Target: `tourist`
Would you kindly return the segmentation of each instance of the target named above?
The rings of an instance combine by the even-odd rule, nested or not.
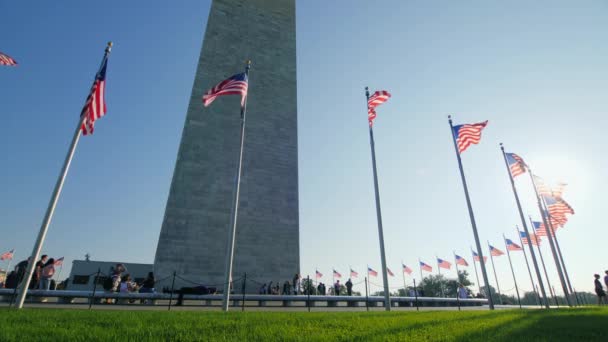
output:
[[[272,294],[272,288],[273,290],[272,283],[273,283],[271,280],[268,284],[267,290],[267,294],[270,294],[268,295]]]
[[[290,295],[291,293],[291,283],[290,285],[289,281],[285,281],[283,287],[283,295]]]
[[[39,289],[48,290],[50,289],[50,283],[51,279],[55,273],[55,264],[54,266],[55,260],[52,258],[50,258],[43,267],[41,271],[40,278]]]
[[[301,285],[300,281],[300,277],[299,273],[296,273],[294,276],[293,280],[294,294],[297,295],[300,293],[300,289]]]
[[[459,284],[458,291],[457,296],[458,294],[458,298],[463,299],[464,299],[468,298],[468,294],[467,290],[464,286],[463,284]]]
[[[40,260],[36,262],[35,267],[29,287],[31,289],[35,289],[37,288],[41,278],[41,273],[47,261],[48,257],[47,255],[42,255]]]
[[[600,281],[600,277],[599,273],[594,275],[595,279],[594,282],[596,295],[598,296],[598,305],[607,304],[606,299],[606,294]]]
[[[349,278],[347,282],[345,283],[347,291],[347,295],[350,296],[352,296],[352,290],[353,284],[350,278]]]
[[[318,295],[322,295],[322,283],[319,283],[317,286],[317,293]]]
[[[154,274],[153,272],[149,272],[147,277],[143,282],[139,291],[141,293],[154,293],[155,291],[155,279]]]
[[[334,285],[334,295],[339,296],[340,294],[340,289],[341,285],[339,280],[338,279]]]
[[[259,294],[265,294],[267,293],[266,284],[264,284],[260,287],[259,292]]]
[[[606,276],[604,278],[604,282],[606,286],[606,287],[608,291],[608,270],[605,271]]]

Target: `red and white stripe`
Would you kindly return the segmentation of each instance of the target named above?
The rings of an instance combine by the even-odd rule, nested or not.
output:
[[[442,259],[438,259],[438,267],[441,268],[450,270],[452,265],[451,263],[447,261]]]
[[[504,255],[504,252],[503,252],[497,248],[490,246],[490,251],[492,256],[499,256]]]
[[[387,272],[389,276],[394,277],[394,273],[387,267]]]
[[[221,82],[206,92],[203,96],[203,103],[206,108],[219,96],[228,95],[241,95],[241,106],[244,106],[245,101],[247,96],[248,88],[248,81],[240,79],[234,79],[241,74],[237,74]]]
[[[335,270],[333,270],[333,276],[336,278],[340,278],[342,277],[340,273]]]
[[[456,264],[458,265],[465,266],[469,266],[468,262],[462,257],[457,255],[455,258],[456,260]]]
[[[17,66],[18,63],[12,58],[9,56],[1,52],[0,53],[0,65],[13,66]]]
[[[458,131],[458,136],[456,137],[459,153],[464,152],[470,145],[480,143],[482,130],[487,126],[488,122],[487,119],[485,122],[473,124],[462,124]]]
[[[407,266],[406,265],[402,265],[403,272],[409,275],[411,275],[413,272],[413,270]]]
[[[12,260],[14,255],[14,250],[9,250],[11,251],[6,252],[1,255],[0,256],[0,260]]]
[[[385,102],[392,96],[388,91],[383,90],[381,91],[376,91],[369,97],[368,102],[368,117],[369,125],[372,126],[373,122],[377,115],[375,109],[376,107]]]

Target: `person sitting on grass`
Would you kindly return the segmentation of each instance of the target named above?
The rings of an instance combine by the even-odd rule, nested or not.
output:
[[[598,296],[598,305],[602,305],[602,302],[605,306],[607,304],[606,299],[606,294],[600,281],[600,277],[599,273],[594,275],[595,279],[594,282],[596,295]]]

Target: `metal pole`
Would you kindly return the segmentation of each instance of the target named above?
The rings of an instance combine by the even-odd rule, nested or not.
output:
[[[405,274],[403,260],[402,262],[401,273],[402,273],[404,288],[404,297],[407,297],[407,289],[405,277]]]
[[[472,247],[471,249],[474,266],[474,269],[478,286],[480,296],[482,294],[481,285],[481,284],[479,281],[477,269],[476,264],[475,257],[473,253],[474,253]],[[480,262],[483,262],[483,259],[480,259]],[[487,295],[486,297],[488,297]]]
[[[176,275],[176,271],[174,271],[173,274],[172,286],[171,289],[169,302],[168,307],[168,311],[172,310],[171,309],[173,295],[174,291],[174,287]]]
[[[445,297],[445,294],[442,282],[441,282],[439,278],[439,284],[441,292],[441,296],[444,297]],[[438,275],[441,276],[441,267],[439,267],[439,258],[436,256],[437,267],[438,271]]]
[[[35,267],[35,265],[40,255],[45,238],[65,180],[79,140],[81,135],[81,127],[86,117],[85,115],[81,115],[76,128],[67,154],[59,176],[54,189],[48,206],[36,241],[30,258],[24,280],[21,284],[21,288],[17,300],[17,309],[22,309],[27,293],[29,284],[31,280]],[[99,73],[109,55],[112,45],[110,41],[106,48],[98,73]]]
[[[242,294],[242,311],[246,310],[245,309],[246,290],[246,283],[247,275],[245,271],[243,279]]]
[[[493,256],[491,252],[491,249],[489,248],[490,253],[490,257],[494,274],[497,287],[498,298],[499,300],[499,304],[503,302],[502,301],[500,289],[497,277],[495,266],[493,259]],[[490,288],[488,288],[488,292],[490,292],[490,298],[491,296],[491,292]],[[490,247],[489,240],[488,242],[488,247]]]
[[[549,218],[549,223],[553,232],[552,236],[553,236],[555,243],[559,259],[561,263],[565,277],[568,288],[571,294],[573,293],[573,289],[571,285],[568,273],[565,264],[561,250],[556,234],[556,232],[550,219]],[[549,217],[551,216],[549,213]],[[578,304],[578,299],[577,302]]]
[[[557,295],[556,293],[556,296],[556,301],[558,309],[559,307],[559,300],[557,298],[558,298]],[[556,292],[554,286],[553,288],[553,291],[555,294]]]
[[[379,191],[378,178],[377,173],[373,129],[372,124],[369,125],[370,143],[373,169],[373,173],[375,192],[376,209],[377,215],[378,229],[382,268],[382,272],[384,284],[384,301],[386,311],[391,311],[390,298],[386,259],[385,252],[383,231],[381,211]],[[369,110],[369,105],[367,105],[369,98],[369,90],[367,86],[365,89],[366,100],[366,104]]]
[[[547,281],[547,285],[549,289],[550,293],[551,296],[556,304],[557,305],[558,305],[556,296],[552,289],[553,288],[550,283],[550,282],[546,268],[544,261],[544,259],[539,244],[537,244],[537,247],[539,255],[541,260],[541,264]],[[530,220],[532,222],[531,217]]]
[[[96,288],[99,277],[101,271],[99,267],[96,275],[94,279],[94,284],[93,288],[92,295],[89,301],[89,310],[91,310],[93,303],[95,299]]]
[[[457,282],[460,284],[461,283],[460,278],[459,270],[458,269],[458,263],[456,257],[455,251],[453,251],[454,257],[454,261],[455,269],[457,273]]]
[[[522,306],[519,292],[515,275],[510,256],[510,252],[506,242],[506,238],[503,233],[503,239],[505,243],[505,247],[507,252],[509,262],[512,273],[513,278],[516,292],[518,301],[518,303],[521,310]],[[523,251],[523,247],[522,245],[522,249]]]
[[[241,107],[241,119],[240,142],[240,149],[234,188],[234,200],[231,212],[232,213],[229,231],[229,236],[227,250],[227,254],[225,272],[225,280],[223,298],[222,308],[226,313],[229,309],[230,286],[232,278],[232,271],[237,222],[238,215],[240,188],[240,182],[242,171],[242,166],[245,134],[246,112],[248,96],[246,96],[244,103]],[[249,72],[251,65],[251,61],[247,61],[245,72],[248,81]]]
[[[500,146],[503,156],[509,177],[512,187],[513,192],[524,231],[529,238],[531,236],[524,216],[521,204],[519,197],[510,168],[506,155],[503,144],[501,142]],[[529,248],[530,252],[540,288],[545,303],[545,307],[548,309],[549,305],[546,294],[545,289],[540,271],[534,251],[533,247],[530,243]],[[532,174],[531,172],[528,167],[528,173]]]
[[[63,265],[63,263],[60,267],[60,269],[57,275],[57,281],[55,281],[54,291],[55,289],[56,291],[58,280],[60,280],[60,275],[62,271]]]
[[[568,306],[572,306],[569,299],[568,294],[568,290],[562,270],[557,254],[554,242],[552,236],[552,229],[550,223],[550,219],[545,215],[545,211],[543,209],[543,204],[545,204],[538,192],[538,191],[534,177],[530,168],[528,168],[533,187],[538,201],[538,206],[543,220],[546,228],[549,229],[547,236],[552,253],[556,266],[556,267],[562,288],[563,289]]]
[[[419,260],[419,267],[421,278],[421,283],[423,280],[423,275],[421,263],[420,258]]]
[[[532,290],[536,296],[535,295],[538,304],[542,307],[542,301],[539,294],[536,289],[536,285],[535,285],[531,271],[529,265],[523,242],[521,238],[521,234],[518,227],[516,225],[516,231],[520,241],[521,247],[522,245],[522,250],[527,268],[530,278],[532,286]],[[528,238],[529,245],[531,242],[531,238]]]
[[[419,311],[419,310],[418,293],[416,292],[418,292],[416,284],[415,278],[413,278],[414,290],[416,306],[417,311]]]
[[[369,304],[368,287],[368,277],[365,277],[365,283],[366,299],[366,311],[369,311]],[[368,273],[369,275],[369,272]]]
[[[467,185],[462,163],[460,153],[456,142],[456,138],[454,134],[453,126],[451,116],[448,116],[451,134],[453,139],[454,146],[462,181],[469,214],[470,219],[474,237],[477,250],[480,260],[483,260],[483,255],[478,233],[475,219],[471,203]],[[480,265],[485,286],[490,294],[488,297],[489,309],[492,310],[494,309],[494,304],[491,295],[490,291],[489,282],[486,269],[484,263],[480,263]]]
[[[308,274],[307,279],[307,290],[306,288],[307,294],[307,302],[308,312],[312,311],[311,310],[310,301],[310,297],[311,287],[310,278]]]

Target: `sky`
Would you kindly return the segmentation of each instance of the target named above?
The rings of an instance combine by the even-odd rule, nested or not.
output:
[[[393,97],[379,108],[374,130],[387,263],[396,275],[388,281],[392,289],[402,286],[401,261],[415,270],[413,276],[419,281],[418,258],[436,267],[435,256],[452,261],[454,251],[472,263],[470,249],[474,241],[447,119],[449,113],[457,124],[490,120],[480,144],[470,147],[462,156],[482,245],[492,244],[504,250],[503,235],[516,240],[516,225],[521,224],[498,143],[523,157],[537,174],[549,180],[569,183],[564,196],[577,212],[557,235],[573,286],[579,291],[593,291],[592,275],[608,269],[604,221],[607,160],[604,156],[608,82],[607,5],[604,1],[433,2],[389,0],[383,2],[306,0],[297,2],[297,32],[300,247],[302,275],[314,275],[316,268],[325,275],[323,281],[330,283],[333,268],[346,277],[351,267],[363,276],[367,266],[381,270],[364,87],[388,90]],[[95,134],[81,139],[44,245],[44,253],[57,257],[66,256],[65,277],[73,259],[114,260],[145,263],[153,262],[184,120],[211,1],[186,0],[175,3],[153,0],[142,4],[110,0],[95,8],[85,2],[72,0],[56,3],[0,2],[0,21],[6,33],[0,43],[0,50],[20,62],[17,68],[0,67],[0,156],[0,251],[15,249],[15,262],[26,258],[31,251],[82,107],[107,41],[115,42],[108,66],[106,96],[108,114],[96,124]],[[539,218],[528,176],[520,176],[516,181],[525,213]],[[494,259],[502,292],[515,294],[507,256]],[[526,292],[532,288],[521,252],[512,255],[519,288]],[[553,287],[562,293],[547,242],[541,247]],[[372,278],[372,292],[381,288],[382,278]],[[455,279],[455,270],[441,272]],[[489,267],[491,285],[495,283]]]

